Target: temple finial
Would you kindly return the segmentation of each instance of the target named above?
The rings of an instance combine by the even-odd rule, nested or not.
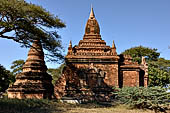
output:
[[[69,47],[73,48],[72,47],[72,43],[70,39]]]
[[[90,19],[96,18],[95,17],[92,5],[91,6],[91,10],[89,18]]]
[[[114,41],[113,39],[113,41],[112,48],[116,48]]]

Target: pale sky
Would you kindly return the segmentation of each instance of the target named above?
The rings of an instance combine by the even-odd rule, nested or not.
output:
[[[125,50],[135,46],[141,45],[147,47],[153,48],[157,48],[159,53],[161,51],[161,57],[168,59],[170,59],[170,49],[167,47],[170,46],[170,0],[25,0],[40,5],[53,14],[56,15],[65,22],[67,27],[63,29],[59,29],[58,32],[62,37],[63,45],[66,51],[65,53],[66,55],[68,44],[71,39],[73,45],[77,45],[78,43],[83,37],[86,23],[89,17],[91,4],[93,5],[94,12],[97,20],[100,26],[101,33],[102,39],[106,41],[107,45],[112,45],[112,41],[114,40],[117,48],[117,53],[119,54]],[[1,64],[8,69],[10,68],[12,61],[20,59],[26,60],[27,56],[28,49],[22,48],[18,44],[11,40],[4,39],[0,39],[0,64]],[[56,68],[59,65],[57,64],[46,63],[48,67]]]

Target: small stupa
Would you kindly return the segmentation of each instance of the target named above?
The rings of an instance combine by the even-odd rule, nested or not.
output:
[[[20,99],[31,98],[43,99],[44,98],[51,98],[51,97],[53,93],[53,86],[51,82],[52,81],[52,77],[46,72],[47,70],[44,59],[44,54],[40,40],[35,40],[32,45],[28,53],[28,56],[26,61],[23,67],[23,71],[16,76],[16,81],[13,85],[9,86],[8,91],[8,98],[16,98]]]

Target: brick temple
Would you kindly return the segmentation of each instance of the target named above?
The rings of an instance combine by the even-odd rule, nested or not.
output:
[[[132,62],[132,58],[128,55],[118,55],[116,51],[116,47],[114,41],[113,42],[112,47],[108,46],[104,40],[102,40],[100,33],[100,28],[94,14],[93,8],[91,8],[90,15],[85,28],[85,33],[83,39],[84,40],[80,40],[78,45],[72,46],[71,40],[70,42],[67,55],[65,57],[66,66],[63,70],[63,74],[57,82],[55,86],[55,97],[60,98],[63,96],[69,96],[83,98],[85,97],[90,98],[88,97],[94,98],[98,97],[100,98],[109,97],[109,93],[112,89],[112,87],[138,87],[140,86],[147,87],[148,76],[147,75],[147,71],[148,67],[143,56],[141,65],[136,62]]]
[[[47,70],[44,59],[44,54],[40,40],[35,40],[32,45],[28,53],[28,57],[24,65],[23,66],[23,71],[20,73],[16,75],[16,82],[10,86],[9,85],[8,92],[8,98],[16,98],[20,99],[31,98],[41,99],[48,98],[50,99],[52,97],[53,93],[53,88],[54,88],[51,82],[52,81],[52,77],[46,72]]]

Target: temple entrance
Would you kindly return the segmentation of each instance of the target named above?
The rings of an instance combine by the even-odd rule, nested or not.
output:
[[[139,86],[140,86],[144,87],[144,77],[145,73],[142,69],[139,74]]]
[[[81,87],[92,88],[98,87],[102,87],[102,86],[104,83],[104,81],[103,81],[105,77],[105,72],[100,69],[97,69],[95,66],[94,68],[86,70],[83,70],[79,71],[78,75],[80,78],[80,83]]]

